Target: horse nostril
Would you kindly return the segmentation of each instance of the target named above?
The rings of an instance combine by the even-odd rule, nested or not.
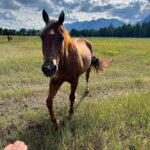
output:
[[[51,76],[55,74],[57,69],[57,66],[55,65],[51,68],[48,66],[44,66],[43,64],[42,69],[43,73],[47,76]]]
[[[50,68],[48,66],[44,66],[43,64],[42,69],[42,70],[44,74],[48,74],[50,72]]]
[[[56,64],[55,66],[54,64],[53,71],[56,72],[57,68]]]

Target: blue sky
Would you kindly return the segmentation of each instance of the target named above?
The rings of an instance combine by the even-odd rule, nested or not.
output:
[[[47,9],[46,10],[51,18],[57,18],[62,9],[63,11],[64,9],[66,16],[66,23],[77,21],[91,20],[101,18],[114,18],[118,19],[127,23],[136,23],[136,22],[141,20],[150,14],[150,0],[0,0],[0,27],[7,28],[16,28],[14,29],[27,28],[27,29],[32,28],[41,29],[44,25],[41,14],[43,9]]]

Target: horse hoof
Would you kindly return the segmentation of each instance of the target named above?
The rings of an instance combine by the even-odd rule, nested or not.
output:
[[[73,114],[69,114],[68,119],[68,120],[72,120],[73,118]]]
[[[89,93],[89,89],[86,89],[85,92],[85,94],[88,94]]]
[[[61,122],[58,118],[56,121],[55,119],[54,125],[56,129],[60,128],[61,124]]]

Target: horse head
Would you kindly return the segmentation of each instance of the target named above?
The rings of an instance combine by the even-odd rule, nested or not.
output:
[[[45,25],[46,25],[42,31],[40,36],[42,41],[42,48],[44,60],[44,62],[42,66],[42,70],[44,74],[48,77],[52,77],[53,76],[57,73],[59,62],[61,56],[64,38],[63,28],[63,24],[65,17],[65,15],[63,11],[60,13],[58,20],[55,20],[49,19],[49,17],[46,11],[44,9],[42,13],[42,14]]]

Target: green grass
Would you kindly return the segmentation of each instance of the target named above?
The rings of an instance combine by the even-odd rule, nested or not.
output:
[[[150,91],[150,39],[122,38],[89,38],[93,45],[95,50],[95,55],[100,58],[113,58],[114,61],[112,65],[102,73],[99,76],[92,71],[89,83],[90,91],[88,95],[84,96],[85,84],[85,79],[84,75],[81,76],[77,92],[77,99],[75,107],[75,115],[72,121],[67,120],[69,105],[68,96],[69,98],[70,87],[68,83],[65,83],[58,92],[54,100],[54,106],[59,118],[63,119],[64,123],[58,131],[55,130],[51,123],[45,103],[48,92],[49,79],[44,77],[41,71],[42,59],[41,43],[39,37],[13,37],[13,41],[7,43],[7,38],[4,36],[0,36],[0,149],[2,149],[5,145],[18,139],[23,140],[28,145],[30,150],[64,150],[68,149],[73,150],[77,149],[86,150],[120,150],[124,149],[137,150],[148,150],[150,146]]]
[[[109,49],[111,50],[104,51],[104,54],[112,56],[118,55],[119,53],[119,51],[114,49]]]

